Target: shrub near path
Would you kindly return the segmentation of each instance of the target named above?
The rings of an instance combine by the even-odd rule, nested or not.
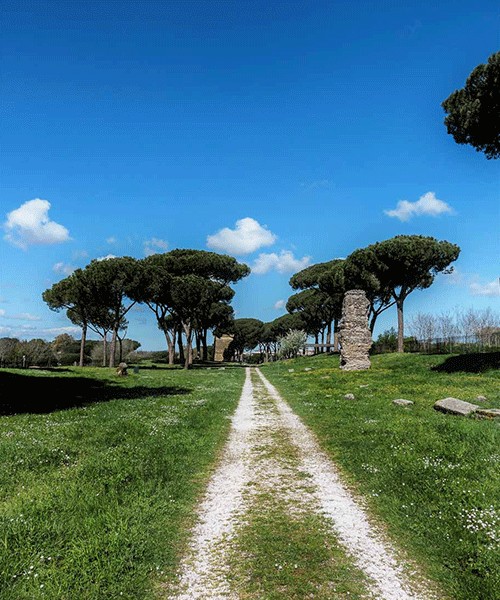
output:
[[[190,525],[194,508],[229,428],[229,416],[233,413],[240,394],[244,376],[243,369],[201,370],[140,369],[138,373],[117,379],[113,369],[72,368],[49,371],[0,370],[0,458],[0,600],[147,600],[155,597],[155,583],[173,573],[185,542],[185,533]]]
[[[439,413],[432,408],[435,401],[450,396],[473,402],[480,395],[488,398],[482,405],[500,408],[500,370],[492,369],[480,373],[448,372],[435,369],[450,357],[418,355],[373,355],[371,368],[365,371],[345,372],[339,369],[338,356],[323,356],[279,362],[263,366],[262,371],[277,388],[293,409],[317,435],[322,446],[341,468],[345,479],[366,498],[374,515],[386,523],[392,536],[399,541],[415,560],[422,564],[430,577],[439,581],[453,600],[498,600],[500,596],[500,424],[498,420],[467,418]],[[412,400],[415,404],[407,408],[391,404],[397,398]],[[345,394],[354,394],[354,399],[346,399]]]

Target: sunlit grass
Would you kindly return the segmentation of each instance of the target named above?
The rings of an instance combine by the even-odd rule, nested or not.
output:
[[[230,426],[229,417],[233,412],[240,394],[244,374],[242,369],[191,371],[160,369],[143,369],[124,378],[117,378],[114,371],[106,369],[76,368],[57,372],[0,371],[0,387],[2,378],[16,376],[17,390],[31,390],[33,408],[51,410],[51,398],[37,394],[38,385],[46,392],[51,389],[57,405],[82,406],[38,414],[29,413],[0,416],[0,600],[116,600],[120,598],[144,600],[154,597],[155,582],[171,576],[183,551],[194,508]],[[11,388],[10,404],[26,406],[15,387]],[[5,403],[8,390],[3,386],[1,401]],[[66,380],[74,381],[74,388],[62,386]],[[57,391],[63,388],[66,394],[63,399]]]
[[[454,600],[498,600],[500,587],[500,422],[495,420],[468,418],[442,414],[433,409],[434,402],[448,396],[474,402],[478,395],[488,398],[483,406],[500,407],[500,370],[490,370],[482,373],[440,372],[431,368],[445,361],[445,356],[391,355],[372,356],[372,367],[367,371],[345,372],[339,369],[338,356],[324,356],[287,361],[264,366],[263,371],[307,424],[315,431],[323,446],[341,467],[348,482],[367,498],[375,514],[387,522],[391,533],[424,566],[427,573],[441,583]],[[412,400],[415,404],[407,408],[391,404],[397,398]],[[345,399],[345,394],[354,394],[354,400]]]

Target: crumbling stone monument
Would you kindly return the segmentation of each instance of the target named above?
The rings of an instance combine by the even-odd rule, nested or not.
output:
[[[372,343],[371,334],[368,325],[369,302],[364,291],[359,289],[355,289],[347,291],[343,301],[342,316],[339,326],[339,340],[341,345],[340,356],[340,368],[344,370],[358,370],[369,369],[371,365],[370,362],[369,353]]]
[[[223,334],[222,336],[214,338],[214,362],[224,362],[224,351],[226,350],[233,339],[233,335]]]
[[[119,376],[124,376],[128,375],[128,365],[124,362],[120,362],[119,365],[116,370],[116,374]]]

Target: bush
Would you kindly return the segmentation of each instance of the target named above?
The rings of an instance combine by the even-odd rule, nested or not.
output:
[[[307,341],[307,334],[302,330],[290,330],[287,334],[278,339],[279,346],[278,357],[281,359],[292,358],[296,358],[300,351],[304,349]]]

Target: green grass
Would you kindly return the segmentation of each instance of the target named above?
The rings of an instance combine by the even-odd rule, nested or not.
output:
[[[500,421],[444,415],[433,409],[434,401],[450,396],[473,402],[479,394],[488,397],[483,406],[500,407],[500,370],[492,369],[478,373],[437,371],[432,368],[445,362],[448,357],[392,354],[373,356],[371,369],[365,371],[345,372],[339,369],[338,356],[323,356],[285,361],[263,366],[262,370],[304,421],[317,435],[322,446],[340,466],[348,483],[366,497],[374,515],[386,523],[390,533],[416,561],[423,565],[425,572],[439,583],[453,600],[499,600],[500,594]],[[395,398],[413,400],[415,404],[409,408],[392,405]],[[346,393],[355,394],[354,401],[343,398]]]
[[[49,371],[0,370],[0,565],[0,600],[118,600],[153,600],[164,581],[171,580],[186,545],[196,506],[227,433],[243,382],[244,370],[143,368],[121,379],[110,369],[74,368]],[[348,484],[365,497],[375,517],[386,523],[390,534],[454,600],[500,600],[500,421],[443,415],[432,408],[435,401],[448,395],[473,402],[479,394],[488,397],[485,406],[500,407],[500,371],[493,369],[477,373],[436,371],[432,368],[447,361],[447,356],[381,355],[372,357],[372,369],[351,373],[340,371],[337,357],[323,356],[265,365],[261,368],[305,422],[316,432],[322,446],[340,466]],[[239,553],[247,559],[234,576],[248,598],[308,597],[355,597],[361,593],[356,575],[312,512],[294,519],[268,496],[262,496],[240,532]],[[415,401],[409,409],[391,404],[396,397]],[[335,591],[324,587],[332,579],[339,584]],[[355,400],[344,399],[345,393],[354,393]]]
[[[319,515],[311,511],[305,511],[300,515],[291,514],[267,498],[257,498],[257,506],[250,511],[245,526],[239,534],[237,555],[234,559],[234,587],[239,590],[238,597],[243,600],[302,600],[307,597],[322,600],[346,598],[353,600],[368,597],[364,583],[364,577],[352,564],[339,546],[329,527]]]
[[[193,510],[204,487],[217,454],[226,438],[232,414],[240,394],[244,373],[242,369],[202,370],[143,369],[119,379],[111,369],[70,368],[51,371],[0,370],[0,408],[4,413],[0,421],[0,600],[116,600],[120,598],[145,600],[154,598],[158,582],[172,576],[186,543],[186,534],[193,518]]]

